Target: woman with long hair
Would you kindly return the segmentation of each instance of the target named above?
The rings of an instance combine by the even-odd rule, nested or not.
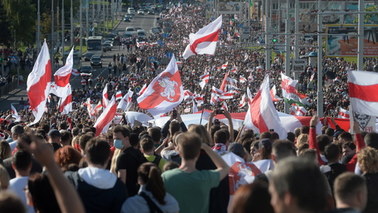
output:
[[[179,212],[179,208],[178,203],[173,196],[166,192],[164,186],[159,168],[153,163],[148,162],[142,164],[138,169],[138,182],[141,186],[138,195],[128,198],[124,203],[121,210],[121,213],[134,213],[132,212],[141,213],[159,212],[168,213],[175,213]]]

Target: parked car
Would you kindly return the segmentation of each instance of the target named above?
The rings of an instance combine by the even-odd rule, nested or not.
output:
[[[83,57],[84,61],[90,61],[91,57],[95,54],[88,52],[84,54]]]
[[[146,32],[143,30],[138,30],[137,33],[138,38],[143,38],[143,39],[147,38]]]
[[[109,51],[111,51],[113,46],[112,44],[108,43],[104,43],[102,46],[104,52]]]
[[[93,67],[102,67],[102,60],[100,56],[93,55],[90,61],[90,65]]]
[[[132,18],[128,17],[125,16],[123,20],[123,21],[128,22],[132,21],[131,20],[131,19]]]

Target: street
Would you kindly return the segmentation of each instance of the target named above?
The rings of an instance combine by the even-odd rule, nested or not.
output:
[[[122,19],[119,25],[113,30],[116,31],[124,32],[127,26],[139,27],[145,30],[147,34],[149,34],[150,29],[156,25],[156,19],[157,15],[137,15],[129,22],[124,22]],[[26,89],[26,85],[20,88],[13,91],[6,96],[1,98],[0,103],[0,110],[5,111],[10,109],[10,104],[12,104],[17,108],[15,109],[20,109],[19,103],[22,97],[25,101],[28,99]],[[113,61],[113,55],[122,54],[126,54],[126,50],[122,50],[120,46],[113,46],[112,51],[108,51],[103,54],[102,63],[102,68],[94,68],[93,77],[92,76],[94,86],[96,83],[95,79],[99,76],[105,77],[109,74],[108,69],[108,64]],[[80,85],[81,77],[79,76],[75,76],[71,75],[71,79],[70,82],[73,89],[81,88],[81,83]],[[81,66],[90,66],[90,62],[85,62],[83,59],[81,62]]]

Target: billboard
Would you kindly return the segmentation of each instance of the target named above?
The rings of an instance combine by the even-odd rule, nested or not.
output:
[[[237,14],[245,12],[246,11],[242,11],[245,10],[245,1],[237,0],[230,1],[224,0],[219,0],[217,4],[218,6],[218,12],[221,14]]]
[[[326,54],[328,56],[356,56],[358,47],[358,34],[357,25],[353,24],[348,24],[344,25],[328,25],[327,28]],[[364,55],[371,57],[378,57],[378,25],[365,25],[364,30]]]

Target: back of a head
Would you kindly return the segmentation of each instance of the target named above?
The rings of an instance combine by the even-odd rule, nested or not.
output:
[[[9,175],[5,167],[4,169],[4,166],[0,165],[0,191],[5,190],[8,188],[10,179]]]
[[[328,128],[325,130],[325,134],[329,136],[329,137],[333,137],[334,133],[335,133],[334,129],[330,128]]]
[[[80,129],[78,127],[74,127],[71,132],[73,136],[74,137],[79,135],[80,133]]]
[[[140,142],[140,147],[142,148],[143,152],[149,152],[154,150],[154,143],[151,138],[152,137],[143,137],[142,139],[141,137],[139,144]]]
[[[359,151],[358,155],[357,153],[358,161],[359,165],[362,172],[370,174],[378,173],[378,150],[371,147],[367,147]]]
[[[91,139],[87,144],[85,148],[86,154],[86,158],[89,163],[100,165],[105,165],[109,159],[110,155],[110,147],[108,143],[104,140],[100,139],[94,139]]]
[[[87,133],[88,134],[81,135],[79,141],[80,148],[81,150],[85,150],[86,146],[86,145],[90,139],[91,140],[93,138],[92,135],[91,135]]]
[[[293,144],[295,141],[295,134],[292,132],[288,132],[287,135],[287,140],[291,141]]]
[[[188,130],[190,132],[194,132],[198,134],[201,138],[203,143],[205,143],[209,145],[211,145],[212,144],[210,134],[209,134],[204,126],[200,125],[198,125],[194,124],[190,126]]]
[[[33,203],[33,207],[37,210],[42,213],[55,212],[59,212],[59,206],[56,199],[53,189],[48,178],[46,174],[40,174],[39,173],[32,175],[29,179],[28,184],[28,188],[32,198]]]
[[[341,154],[341,151],[339,145],[332,143],[325,147],[324,153],[326,158],[327,158],[328,162],[333,162],[338,160]]]
[[[246,213],[253,212],[270,213],[274,213],[274,210],[270,202],[271,197],[269,193],[267,185],[263,182],[259,181],[256,181],[251,184],[242,185],[236,192],[232,201],[230,205],[230,213]]]
[[[275,161],[278,162],[285,158],[290,157],[296,156],[296,152],[293,143],[287,140],[277,140],[279,141],[275,141],[275,142],[273,145],[272,151],[275,157]]]
[[[169,126],[169,129],[170,135],[174,135],[175,132],[180,131],[180,127],[181,129],[180,123],[176,120],[172,120]]]
[[[272,136],[270,132],[263,132],[262,134],[261,132],[260,139],[266,139],[264,138],[271,139],[271,135]]]
[[[21,125],[16,125],[11,128],[11,133],[14,135],[20,136],[21,135],[24,133],[24,127]]]
[[[161,173],[159,168],[153,163],[149,162],[148,162],[141,164],[138,170],[138,177],[139,181],[146,185],[146,189],[152,193],[155,198],[159,203],[163,205],[166,203],[164,199],[166,193],[164,187],[163,181],[161,177]]]
[[[339,140],[340,140],[345,143],[346,142],[353,142],[353,138],[351,134],[348,132],[343,132],[338,136]]]
[[[301,129],[301,134],[309,134],[309,128],[310,130],[309,126],[302,126]]]
[[[23,203],[22,202],[17,196],[12,193],[8,191],[0,191],[0,212],[9,213],[7,212],[16,213],[25,213],[26,211],[26,210]]]
[[[230,135],[228,131],[224,129],[219,129],[221,130],[216,131],[214,135],[214,142],[217,143],[226,144],[228,142]]]
[[[201,140],[199,136],[195,133],[190,133],[186,132],[188,133],[183,133],[177,136],[176,141],[177,145],[178,143],[179,151],[180,153],[182,158],[186,160],[192,160],[196,159],[197,156],[198,158],[201,148]]]
[[[341,174],[335,179],[334,186],[334,194],[336,201],[336,205],[340,202],[344,203],[345,204],[354,204],[353,199],[356,199],[356,196],[360,193],[367,193],[366,182],[364,178],[363,177],[350,172],[346,172]],[[363,210],[364,206],[362,206]]]
[[[240,157],[243,158],[245,157],[246,153],[242,144],[235,142],[231,143],[230,143],[228,147],[228,151],[231,152]]]
[[[372,132],[374,133],[368,133],[364,138],[364,140],[367,146],[374,148],[378,150],[378,133]]]
[[[71,142],[72,136],[70,132],[66,130],[62,130],[60,131],[61,135],[61,141],[66,142]]]
[[[26,151],[20,150],[21,151],[17,151],[13,157],[12,162],[12,164],[16,167],[14,168],[21,171],[25,171],[31,167],[32,159],[32,157],[30,153]]]
[[[325,210],[327,193],[326,181],[319,169],[314,162],[308,161],[302,158],[297,158],[291,157],[280,161],[273,171],[271,177],[271,183],[275,190],[279,199],[284,199],[288,192],[296,202],[296,206],[301,209],[310,212],[319,212]]]
[[[147,130],[148,134],[152,139],[155,142],[160,142],[160,140],[162,136],[161,129],[158,127],[153,127],[151,128],[150,128]]]
[[[330,136],[324,135],[319,135],[316,137],[317,145],[318,143],[318,147],[320,151],[320,152],[324,152],[325,147],[331,143],[331,141],[329,137]]]
[[[70,146],[63,146],[63,147],[58,149],[54,154],[54,157],[55,161],[58,165],[64,171],[66,171],[71,164],[79,165],[82,158],[82,157],[81,153],[72,147]]]

